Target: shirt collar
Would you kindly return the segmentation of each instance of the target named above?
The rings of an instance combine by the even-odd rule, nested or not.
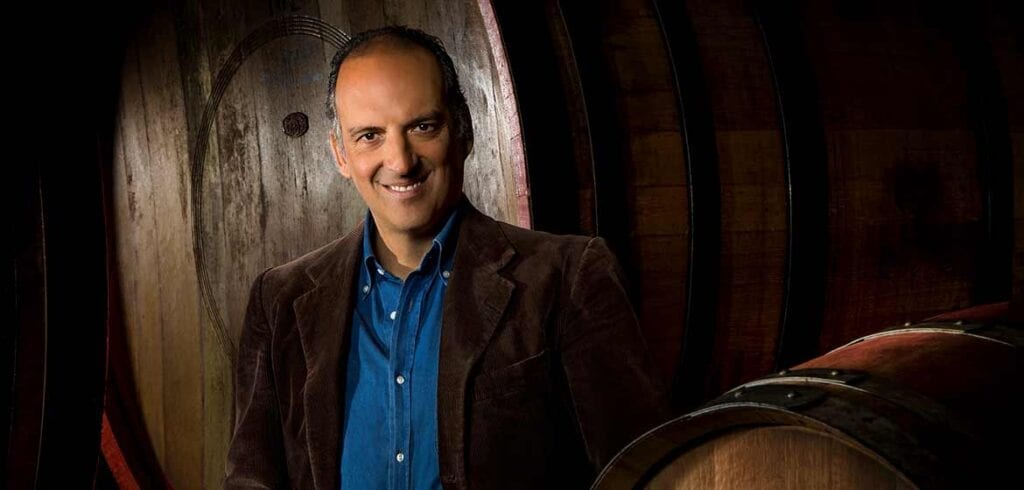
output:
[[[453,208],[444,225],[434,237],[431,248],[426,254],[420,267],[433,266],[433,273],[437,274],[443,282],[447,286],[453,264],[458,232],[458,221],[464,213],[465,196],[463,196]],[[367,210],[364,222],[362,246],[362,261],[360,286],[362,295],[367,294],[378,276],[388,274],[378,262],[373,252],[373,243],[376,233],[376,227],[371,212]],[[431,254],[438,256],[439,260],[427,261]]]

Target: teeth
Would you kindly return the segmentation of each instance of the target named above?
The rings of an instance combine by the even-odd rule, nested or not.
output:
[[[397,192],[407,192],[420,186],[423,182],[417,182],[417,183],[405,186],[391,185],[387,186],[388,188]]]

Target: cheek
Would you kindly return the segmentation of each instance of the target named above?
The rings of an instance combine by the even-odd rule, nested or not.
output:
[[[353,179],[361,183],[364,181],[371,181],[374,176],[377,168],[371,163],[373,161],[366,155],[360,155],[351,159],[348,171],[351,175]]]
[[[452,156],[449,152],[453,149],[451,146],[445,143],[439,143],[431,146],[425,153],[429,158],[431,162],[435,162],[435,166],[450,166],[451,164],[450,160]]]

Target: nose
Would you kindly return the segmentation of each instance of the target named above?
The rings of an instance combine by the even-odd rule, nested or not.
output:
[[[417,160],[413,152],[413,148],[405,134],[399,134],[398,136],[390,138],[386,142],[386,152],[384,156],[384,166],[393,172],[398,175],[407,175],[411,173],[415,167]]]

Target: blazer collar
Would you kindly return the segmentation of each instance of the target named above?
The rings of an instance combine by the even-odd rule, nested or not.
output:
[[[307,267],[306,273],[314,287],[293,301],[297,328],[305,359],[307,372],[302,399],[304,407],[307,447],[314,488],[335,489],[339,487],[340,448],[339,443],[343,401],[341,362],[344,358],[352,315],[351,307],[361,249],[363,224],[361,222],[352,232],[337,241],[322,255]]]
[[[489,343],[516,286],[499,273],[514,256],[516,252],[496,221],[482,214],[467,201],[460,221],[452,273],[443,305],[437,401],[440,474],[443,483],[451,485],[465,483],[465,473],[467,386],[470,373]],[[309,459],[315,488],[339,488],[340,436],[343,404],[342,361],[345,357],[360,263],[364,224],[360,223],[353,231],[330,246],[327,252],[316,259],[305,270],[314,287],[293,301],[297,327],[306,361],[307,373],[303,396]]]

